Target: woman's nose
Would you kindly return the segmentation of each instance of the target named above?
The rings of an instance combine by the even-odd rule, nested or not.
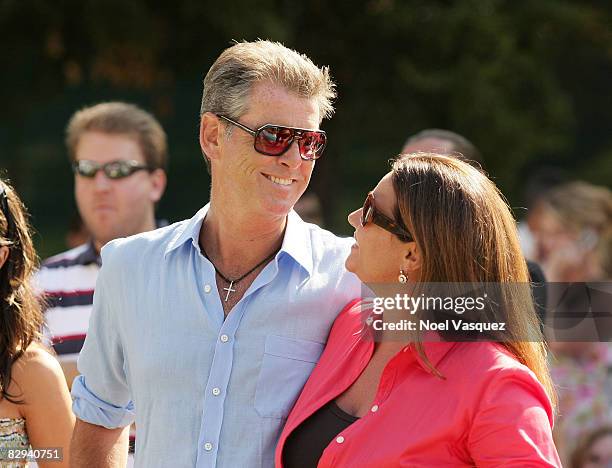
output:
[[[360,221],[362,208],[358,208],[360,209],[356,210],[349,214],[347,218],[350,225],[357,229],[358,226],[362,226]]]

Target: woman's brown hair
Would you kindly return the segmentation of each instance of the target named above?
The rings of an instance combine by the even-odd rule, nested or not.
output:
[[[40,303],[34,293],[31,283],[31,278],[38,265],[38,260],[31,238],[26,209],[14,190],[8,183],[0,179],[0,247],[8,247],[9,251],[8,257],[0,269],[0,400],[4,398],[13,403],[23,403],[7,392],[10,385],[13,364],[20,358],[31,343],[41,339],[40,331],[43,321]]]
[[[485,320],[506,323],[506,331],[496,332],[494,340],[500,343],[522,363],[531,369],[545,388],[554,406],[556,398],[547,363],[547,351],[528,285],[529,277],[526,262],[520,248],[515,220],[503,196],[493,182],[477,169],[467,163],[451,157],[426,153],[399,155],[392,165],[392,180],[397,199],[396,216],[414,237],[421,255],[420,283],[446,283],[497,284],[503,306],[487,309]],[[419,336],[415,346],[419,354],[429,365]],[[442,334],[444,339],[453,340],[449,335]]]

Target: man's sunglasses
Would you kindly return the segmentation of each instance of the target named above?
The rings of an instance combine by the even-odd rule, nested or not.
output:
[[[119,179],[127,177],[136,172],[142,170],[153,171],[149,166],[140,164],[138,161],[132,160],[119,160],[110,162],[103,164],[87,160],[80,160],[73,162],[72,166],[74,173],[87,178],[94,178],[99,170],[103,170],[106,176],[110,179]]]
[[[372,222],[378,226],[397,236],[402,242],[410,242],[414,240],[411,234],[390,218],[383,214],[375,208],[374,196],[371,191],[367,196],[362,209],[361,224],[365,227],[370,222]]]
[[[248,127],[223,115],[217,114],[218,117],[235,126],[251,134],[254,138],[254,148],[258,153],[269,156],[280,156],[287,152],[294,141],[297,140],[300,155],[303,160],[313,160],[318,159],[322,155],[327,143],[327,137],[325,132],[321,130],[311,130],[277,125],[271,124],[267,124],[255,130]]]

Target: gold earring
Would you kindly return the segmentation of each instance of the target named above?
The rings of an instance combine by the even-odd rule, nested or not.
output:
[[[400,269],[400,274],[399,272],[398,279],[399,283],[405,284],[408,280],[408,279],[404,273],[402,269]]]

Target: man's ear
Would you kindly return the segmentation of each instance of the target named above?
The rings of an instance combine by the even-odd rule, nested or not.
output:
[[[4,246],[0,247],[0,268],[2,268],[8,258],[9,254],[9,247],[7,246]]]
[[[161,169],[157,169],[150,173],[150,179],[152,183],[152,189],[150,193],[150,198],[152,202],[157,203],[161,198],[165,190],[167,182],[167,177],[165,171]]]
[[[201,118],[199,138],[201,149],[205,156],[212,160],[219,158],[219,148],[222,143],[221,140],[224,134],[223,128],[219,118],[211,112],[205,112]]]

